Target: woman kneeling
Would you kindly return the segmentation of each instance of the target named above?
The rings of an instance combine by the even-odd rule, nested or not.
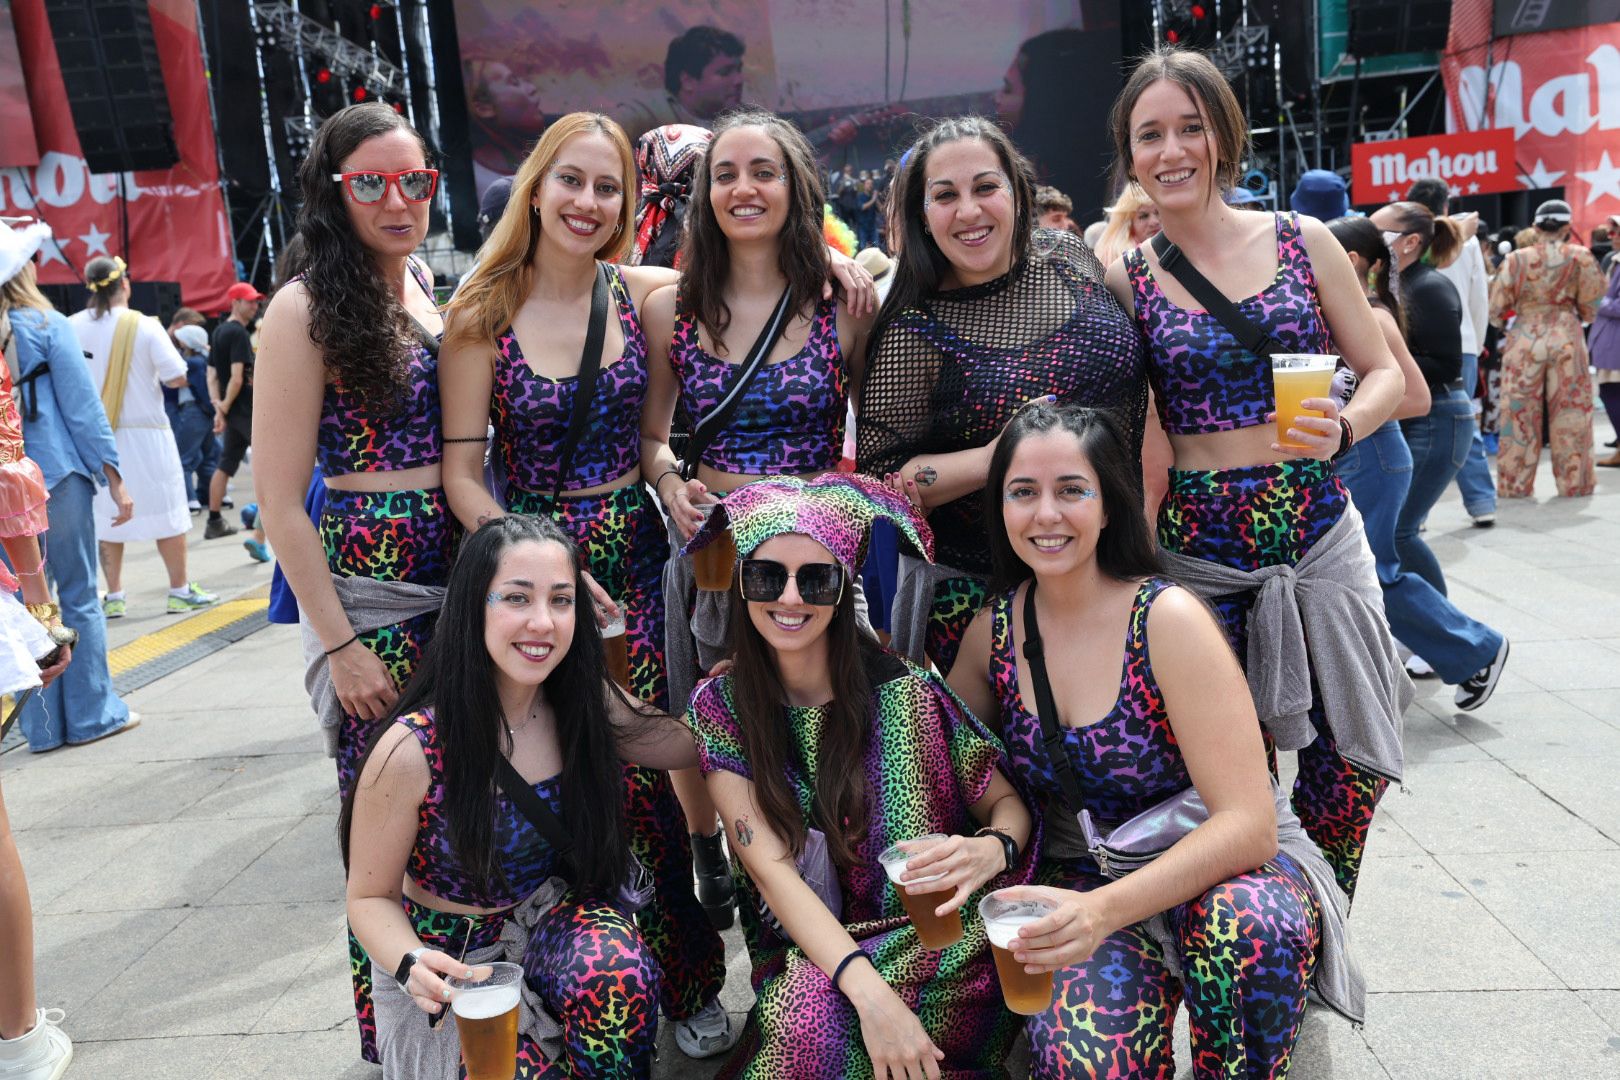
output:
[[[1161,577],[1145,527],[1134,461],[1116,422],[1106,413],[1069,406],[1032,406],[1009,423],[991,462],[986,514],[999,593],[968,629],[950,683],[979,716],[999,717],[1014,779],[1034,790],[1047,809],[1037,885],[1004,896],[1048,901],[1056,911],[1020,929],[1013,955],[1032,972],[1055,972],[1055,1000],[1029,1023],[1033,1075],[1041,1077],[1173,1077],[1172,1023],[1180,1002],[1187,1003],[1195,1077],[1281,1077],[1286,1073],[1311,981],[1329,1004],[1359,1019],[1361,986],[1339,950],[1346,899],[1269,775],[1260,729],[1242,672],[1212,615],[1198,598]],[[1196,793],[1208,815],[1189,831],[1158,826],[1161,856],[1128,874],[1076,823],[1085,810],[1104,839],[1125,822],[1173,799],[1186,806]]]
[[[526,974],[516,1077],[642,1077],[650,1073],[660,974],[636,929],[626,876],[634,872],[621,811],[622,759],[653,768],[692,767],[697,760],[690,733],[674,721],[634,706],[608,682],[596,620],[578,610],[587,597],[575,544],[549,519],[509,516],[486,524],[467,542],[451,576],[436,642],[389,719],[376,731],[339,823],[348,867],[348,914],[356,934],[372,959],[380,1051],[386,1079],[451,1080],[461,1074],[454,1026],[427,1022],[449,1007],[447,976],[465,977],[471,965],[502,959],[521,963]]]
[[[724,1077],[997,1077],[1018,1028],[1003,1008],[982,926],[975,920],[962,932],[957,911],[988,882],[1006,885],[1028,880],[1031,815],[1000,769],[1004,750],[937,678],[882,649],[857,627],[851,586],[875,515],[893,519],[919,551],[931,552],[931,538],[905,499],[869,479],[828,474],[808,482],[787,477],[749,483],[728,495],[687,549],[703,548],[730,530],[739,558],[731,599],[736,662],[732,672],[699,684],[688,715],[699,743],[700,766],[740,865],[738,888],[757,1001]],[[952,926],[927,948],[901,905],[900,887]],[[893,888],[879,857],[888,847],[906,843]]]

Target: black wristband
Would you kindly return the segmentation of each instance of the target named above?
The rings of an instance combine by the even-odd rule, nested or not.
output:
[[[668,475],[676,475],[678,479],[682,479],[682,475],[678,469],[668,468],[658,475],[653,484],[654,492],[662,499],[660,488],[661,482],[664,477]]]
[[[841,990],[839,983],[842,975],[848,966],[857,959],[869,959],[863,949],[857,948],[843,958],[835,968],[831,981],[835,989]]]
[[[330,649],[324,650],[323,656],[330,657],[336,653],[346,648],[350,645],[358,641],[360,635],[357,631],[352,637],[341,644]]]
[[[1339,459],[1354,445],[1355,439],[1354,430],[1351,423],[1342,414],[1338,418],[1341,434],[1339,447],[1328,460],[1335,461]]]

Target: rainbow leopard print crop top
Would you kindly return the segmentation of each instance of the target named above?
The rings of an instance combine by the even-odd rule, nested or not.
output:
[[[1148,342],[1148,372],[1163,427],[1169,434],[1199,434],[1261,426],[1276,405],[1268,360],[1243,348],[1217,319],[1206,311],[1179,308],[1164,295],[1140,248],[1126,252],[1124,263],[1132,289],[1136,319]],[[1295,213],[1276,214],[1278,269],[1270,286],[1235,305],[1288,352],[1331,353],[1335,351],[1317,296],[1317,285]]]
[[[724,473],[765,475],[816,473],[834,468],[841,458],[848,396],[847,373],[837,334],[835,301],[828,299],[817,304],[805,346],[790,358],[763,366],[752,381],[726,429],[718,434],[704,453],[702,463]],[[706,352],[700,345],[697,318],[684,312],[677,315],[669,359],[680,382],[682,399],[695,421],[709,414],[723,397],[738,367]]]
[[[536,374],[527,363],[511,329],[498,338],[492,397],[497,452],[501,455],[511,487],[548,495],[558,488],[556,455],[568,430],[579,380],[577,376],[554,380]],[[638,466],[640,450],[640,417],[647,386],[647,342],[619,269],[609,266],[607,276],[625,341],[622,356],[600,369],[589,415],[573,456],[570,472],[560,486],[563,491],[594,487],[616,479]]]
[[[442,429],[436,353],[420,342],[412,348],[406,368],[406,381],[396,402],[369,401],[334,381],[325,387],[317,435],[316,463],[323,478],[359,473],[398,471],[438,463],[442,457]],[[431,284],[413,259],[408,264],[419,286],[432,298]]]
[[[431,773],[427,793],[419,808],[417,836],[407,863],[407,876],[420,888],[445,901],[485,908],[506,908],[528,897],[558,871],[555,851],[504,792],[497,790],[492,840],[505,881],[502,892],[489,891],[474,881],[459,861],[453,849],[445,805],[444,751],[438,740],[433,710],[428,709],[396,718],[396,723],[406,726],[421,744]],[[560,774],[535,784],[535,792],[561,814]]]

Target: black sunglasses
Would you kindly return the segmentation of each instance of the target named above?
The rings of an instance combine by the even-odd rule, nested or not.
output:
[[[800,599],[807,604],[815,606],[835,606],[841,598],[844,585],[843,567],[836,563],[808,563],[797,568],[794,575]],[[786,566],[779,561],[760,559],[745,559],[740,562],[739,575],[742,597],[750,602],[770,602],[778,600],[785,590],[789,576]]]

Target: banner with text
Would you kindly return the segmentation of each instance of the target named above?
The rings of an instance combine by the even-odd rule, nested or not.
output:
[[[1515,141],[1511,130],[1494,129],[1450,135],[1353,144],[1352,150],[1351,202],[1356,205],[1380,204],[1401,199],[1412,182],[1424,178],[1439,178],[1448,184],[1452,198],[1517,190],[1519,185],[1514,165]]]
[[[194,6],[191,0],[150,0],[152,25],[170,102],[180,163],[168,170],[122,174],[90,174],[82,157],[43,0],[11,0],[21,63],[40,154],[37,167],[0,169],[0,215],[37,217],[53,227],[54,241],[41,250],[40,280],[47,283],[75,283],[87,260],[98,255],[123,255],[135,280],[180,282],[183,303],[211,313],[229,306],[224,293],[236,279],[228,226],[219,184],[218,160]],[[121,221],[120,186],[126,222]],[[127,223],[128,247],[122,241]]]
[[[1620,214],[1620,24],[1612,22],[1515,36],[1492,42],[1492,0],[1454,0],[1448,48],[1441,64],[1448,97],[1448,131],[1475,131],[1492,128],[1514,133],[1516,171],[1520,186],[1534,190],[1562,187],[1571,206],[1575,228],[1584,237],[1611,215]]]

